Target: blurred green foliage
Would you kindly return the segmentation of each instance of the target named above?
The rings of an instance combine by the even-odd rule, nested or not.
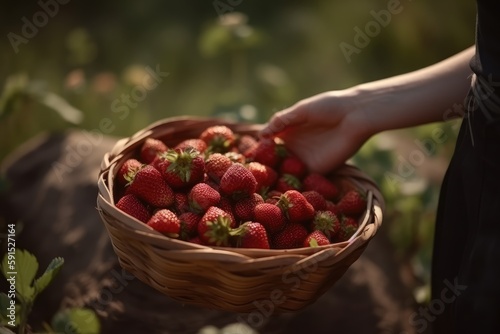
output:
[[[102,118],[109,118],[113,123],[112,136],[127,136],[158,119],[179,115],[217,116],[263,123],[275,112],[301,99],[326,90],[345,88],[355,84],[417,69],[445,58],[471,45],[474,40],[475,7],[472,1],[401,1],[402,11],[390,17],[390,22],[347,62],[339,46],[342,42],[354,44],[356,26],[362,30],[374,18],[372,13],[387,9],[389,1],[370,0],[348,1],[225,1],[229,15],[220,16],[212,1],[91,1],[61,3],[45,25],[38,27],[35,36],[18,45],[16,53],[8,37],[9,32],[22,36],[23,17],[32,22],[35,14],[43,10],[37,2],[3,2],[0,6],[0,23],[4,38],[0,39],[1,134],[0,159],[32,135],[44,130],[61,131],[69,127],[99,129]],[[434,217],[440,181],[425,179],[419,169],[394,188],[387,180],[387,173],[397,171],[397,150],[378,145],[376,136],[355,157],[354,162],[376,179],[387,199],[386,226],[402,257],[414,263],[415,271],[424,283],[428,281]],[[451,156],[456,132],[450,125],[441,125],[449,136],[426,161]],[[147,67],[170,73],[153,89],[144,89],[144,80],[152,79]],[[434,125],[405,130],[405,138],[429,138]],[[132,98],[127,117],[120,117],[112,103],[123,100],[124,95]],[[47,96],[52,96],[52,103],[47,103]]]

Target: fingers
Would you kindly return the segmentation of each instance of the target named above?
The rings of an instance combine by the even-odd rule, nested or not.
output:
[[[300,147],[298,151],[295,147],[290,147],[291,151],[302,159],[310,171],[325,174],[334,170],[344,162],[349,154],[341,147],[335,146],[333,147],[329,145],[312,147],[307,145],[308,146]]]
[[[276,135],[291,127],[305,122],[306,116],[302,109],[291,107],[293,108],[286,109],[276,113],[262,130],[259,134],[263,137],[271,137]]]

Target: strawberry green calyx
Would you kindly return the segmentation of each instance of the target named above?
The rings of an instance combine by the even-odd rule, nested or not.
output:
[[[228,139],[221,135],[217,136],[214,136],[210,143],[208,147],[208,151],[215,153],[223,153],[227,152],[232,145],[233,144],[233,140]]]
[[[118,184],[119,184],[126,187],[130,185],[132,182],[137,172],[144,167],[144,164],[143,164],[136,159],[127,159],[120,168],[117,174],[117,180]]]
[[[249,222],[244,222],[246,223],[243,223],[239,226],[235,228],[231,229],[230,228],[229,235],[232,237],[240,237],[246,234],[247,230],[247,226]]]
[[[199,156],[199,152],[194,149],[190,147],[188,149],[176,151],[176,150],[168,150],[165,156],[166,160],[171,162],[167,169],[168,172],[173,172],[178,175],[183,182],[189,182],[191,177],[191,173],[192,169],[191,164],[194,159]]]
[[[275,149],[276,155],[281,158],[284,158],[288,156],[288,152],[285,145],[284,141],[280,138],[276,137],[274,139],[274,143],[276,144]]]
[[[206,129],[201,133],[199,138],[205,142],[208,146],[208,151],[215,153],[223,153],[228,151],[233,145],[235,141],[235,136],[232,130],[226,126],[222,125],[215,125],[217,126],[212,126]]]
[[[300,189],[302,186],[300,180],[295,176],[291,174],[284,174],[283,173],[282,178],[287,184],[295,189]]]
[[[189,206],[189,207],[193,213],[198,214],[200,214],[204,212],[204,210],[197,202],[192,200],[188,200]]]
[[[218,216],[215,221],[210,221],[206,222],[207,230],[204,234],[204,239],[208,241],[209,244],[217,246],[229,246],[229,241],[231,226],[231,222],[230,218],[222,216]]]
[[[324,233],[327,238],[330,239],[339,231],[340,223],[338,219],[332,212],[328,211],[317,211],[314,218],[313,223],[313,228]]]
[[[292,222],[303,223],[310,222],[313,220],[315,212],[313,207],[306,199],[301,193],[296,190],[288,190],[280,196],[280,198],[277,203],[277,205],[283,212],[289,221]]]
[[[353,235],[357,230],[357,227],[353,225],[347,225],[343,227],[344,230],[346,235],[349,237]]]
[[[241,225],[237,228],[230,231],[231,236],[235,238],[234,243],[236,247],[240,248],[251,248],[270,249],[270,246],[267,233],[263,225],[257,222],[247,221]]]
[[[229,234],[233,237],[238,236],[242,236],[246,234],[248,232],[250,224],[255,224],[254,222],[250,221],[246,221],[239,226],[230,230]]]
[[[312,247],[319,247],[318,241],[314,238],[311,238],[309,242],[309,246]]]
[[[233,163],[242,163],[242,164],[246,162],[246,158],[241,154],[236,152],[232,152],[231,151],[227,152],[223,155],[230,159]]]
[[[293,207],[293,205],[289,200],[287,197],[288,196],[281,195],[279,198],[277,203],[276,204],[282,211],[284,215],[285,215],[288,220],[289,217],[288,212],[289,208]]]
[[[126,172],[128,173],[124,175],[124,178],[127,182],[125,186],[129,186],[132,182],[135,175],[135,172],[129,170],[129,172]]]

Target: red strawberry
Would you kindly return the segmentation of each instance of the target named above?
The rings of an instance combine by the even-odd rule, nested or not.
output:
[[[277,174],[275,170],[270,167],[257,162],[250,162],[247,166],[247,168],[254,176],[257,182],[257,191],[261,192],[270,189],[275,183],[277,179]]]
[[[236,237],[236,247],[245,248],[249,248],[270,249],[267,233],[265,229],[260,223],[254,222],[247,222],[230,232],[232,236]]]
[[[321,231],[329,240],[334,240],[340,229],[340,222],[338,218],[334,214],[329,211],[317,211],[314,218],[312,225],[313,230]]]
[[[356,220],[354,218],[345,216],[342,219],[340,226],[340,229],[335,240],[339,242],[346,241],[356,232],[358,228],[358,224]]]
[[[290,174],[283,174],[278,180],[276,184],[276,190],[281,192],[285,192],[289,190],[300,190],[302,187],[300,180],[296,177]]]
[[[328,238],[321,232],[317,230],[315,230],[308,235],[304,241],[303,246],[306,247],[316,247],[330,244],[330,242]]]
[[[163,177],[172,188],[178,189],[191,186],[202,181],[204,176],[204,160],[202,155],[197,151],[192,148],[189,148],[185,150],[169,150],[165,153],[159,155],[153,164],[162,174]]]
[[[303,161],[298,158],[299,157],[293,156],[287,156],[283,161],[280,166],[280,170],[281,174],[289,174],[293,175],[298,178],[301,179],[304,177],[307,172],[307,168]]]
[[[220,189],[222,193],[233,198],[233,199],[247,197],[256,192],[257,182],[252,173],[241,164],[235,163],[228,168],[228,169],[221,179],[220,185]]]
[[[233,163],[229,158],[219,153],[214,153],[209,156],[205,161],[205,169],[208,176],[213,180],[218,183],[224,174],[227,170]]]
[[[239,138],[237,146],[239,151],[240,152],[244,154],[246,151],[253,147],[258,143],[256,139],[253,137],[249,135],[243,135]]]
[[[257,205],[254,210],[254,220],[262,224],[270,234],[274,234],[283,229],[285,225],[285,218],[280,208],[273,204],[267,203],[263,203]]]
[[[291,223],[286,225],[284,229],[276,234],[272,238],[272,244],[273,248],[280,249],[285,249],[298,248],[302,246],[308,234],[307,229],[301,224],[295,223]]]
[[[129,193],[134,194],[149,204],[159,208],[164,208],[174,204],[174,194],[172,190],[163,179],[159,171],[150,165],[146,165],[133,176],[133,179],[128,188]]]
[[[336,198],[338,194],[338,190],[336,186],[332,182],[322,175],[318,173],[310,173],[303,181],[303,187],[305,191],[309,191],[314,190],[321,194],[324,198],[328,200],[332,200]]]
[[[338,216],[339,216],[340,213],[336,205],[332,201],[326,200],[326,205],[325,210],[328,211],[329,211]]]
[[[140,151],[140,155],[141,161],[147,164],[150,164],[156,157],[159,153],[161,153],[166,152],[168,148],[167,147],[163,142],[157,139],[151,138],[147,138],[144,142],[142,146]]]
[[[184,193],[180,193],[180,192],[174,194],[174,207],[177,213],[181,214],[182,213],[189,211],[189,203],[187,195]]]
[[[197,231],[198,224],[201,219],[201,216],[191,212],[185,212],[178,216],[180,223],[180,236],[182,240],[187,240],[191,238],[195,235],[196,235]]]
[[[220,199],[220,194],[206,183],[197,183],[191,190],[188,195],[189,205],[191,210],[196,213],[204,213],[210,206],[215,206],[219,203]]]
[[[270,197],[266,199],[265,202],[265,203],[272,204],[276,205],[278,203],[279,199],[279,198],[274,197]]]
[[[353,217],[357,217],[365,211],[367,204],[366,197],[357,191],[355,190],[351,190],[344,195],[337,205],[337,210],[341,213],[345,215]]]
[[[224,197],[222,197],[217,207],[218,207],[224,211],[229,215],[231,220],[232,226],[236,225],[237,220],[233,211],[233,206],[230,201],[230,200]]]
[[[234,163],[239,163],[243,164],[246,163],[246,158],[242,154],[235,152],[227,152],[223,155],[227,157]]]
[[[278,203],[276,202],[280,199],[279,198],[283,193],[279,191],[275,190],[271,190],[265,194],[265,201],[269,203]]]
[[[149,211],[145,205],[139,200],[139,198],[132,194],[129,194],[124,196],[116,203],[116,207],[122,211],[137,219],[145,224],[150,219],[151,215]]]
[[[315,191],[305,191],[307,192],[302,192],[302,193],[308,202],[312,205],[315,210],[315,211],[319,211],[326,210],[326,201],[322,195]]]
[[[219,183],[216,182],[212,179],[208,177],[205,177],[204,182],[202,182],[207,184],[215,190],[220,193],[220,188]]]
[[[161,233],[169,236],[175,238],[179,237],[180,227],[180,222],[177,216],[171,211],[167,209],[161,209],[156,212],[150,219],[146,224],[151,227],[157,231]]]
[[[268,166],[264,165],[263,166],[265,167],[267,174],[267,179],[264,183],[263,181],[263,186],[269,188],[267,189],[271,189],[275,184],[278,178],[278,173],[272,168]]]
[[[226,126],[219,125],[217,126],[212,126],[208,128],[202,132],[199,138],[205,142],[208,145],[210,152],[217,152],[219,153],[224,152],[228,152],[233,145],[235,141],[235,137],[233,131]]]
[[[229,246],[230,231],[233,227],[229,214],[217,207],[210,207],[203,216],[198,224],[198,234],[203,244],[219,246]]]
[[[282,140],[278,138],[274,138],[272,139],[264,139],[258,142],[258,144],[249,150],[245,151],[245,156],[256,161],[273,168],[276,168],[284,157],[288,154]]]
[[[119,171],[117,175],[117,180],[119,185],[124,186],[132,180],[133,176],[142,166],[141,162],[135,159],[129,159],[124,162]]]
[[[203,140],[199,139],[186,139],[180,143],[174,148],[177,150],[187,150],[188,148],[192,148],[199,152],[200,153],[204,153],[207,148],[207,145]]]
[[[314,209],[312,206],[301,193],[295,190],[289,190],[282,194],[277,204],[291,223],[300,223],[312,220],[314,216]]]
[[[264,203],[263,197],[256,193],[249,196],[251,197],[244,198],[240,200],[234,204],[234,212],[237,218],[241,221],[250,221],[254,219],[254,211],[255,207],[259,204]]]

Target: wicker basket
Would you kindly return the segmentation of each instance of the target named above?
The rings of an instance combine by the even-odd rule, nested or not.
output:
[[[375,183],[355,167],[345,165],[330,176],[344,190],[351,188],[361,188],[368,192],[367,210],[361,219],[359,228],[349,241],[313,248],[304,248],[285,250],[240,249],[202,246],[166,237],[116,208],[113,181],[117,171],[125,160],[136,154],[138,148],[147,137],[157,138],[172,146],[184,139],[198,136],[208,126],[223,124],[242,134],[255,134],[259,126],[236,123],[213,119],[185,117],[168,119],[155,123],[131,137],[119,141],[103,159],[98,184],[99,192],[97,200],[97,207],[111,239],[114,250],[122,267],[150,286],[180,302],[241,313],[251,312],[261,305],[273,305],[273,312],[287,312],[299,310],[312,303],[337,281],[362,253],[381,225],[382,219],[383,199]]]

